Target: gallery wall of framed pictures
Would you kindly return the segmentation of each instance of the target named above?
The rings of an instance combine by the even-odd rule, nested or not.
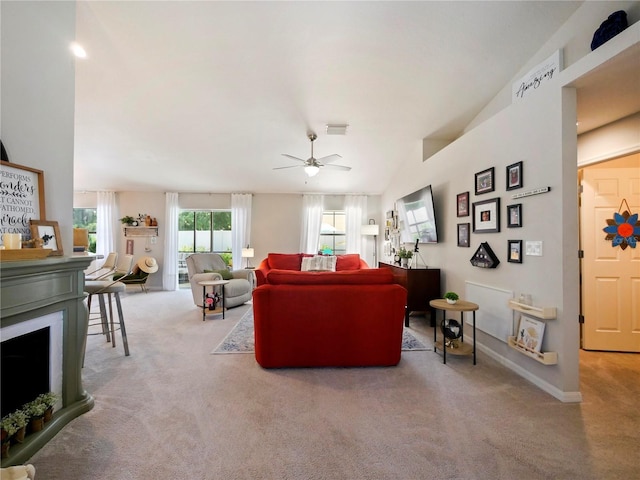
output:
[[[501,199],[499,195],[489,199],[478,199],[474,201],[470,198],[470,191],[456,194],[456,217],[461,218],[471,216],[471,222],[457,223],[457,246],[465,248],[471,246],[471,234],[482,234],[499,233],[501,229]],[[495,167],[488,167],[474,174],[474,194],[479,196],[496,191]],[[524,187],[523,161],[518,161],[507,166],[505,172],[505,191],[510,192]],[[511,203],[506,205],[504,214],[507,228],[518,228],[523,227],[523,203]],[[523,241],[519,239],[509,239],[506,246],[508,263],[523,263]],[[511,198],[518,198],[527,194],[517,195],[513,194]],[[475,261],[472,257],[472,265],[481,266]],[[488,248],[488,241],[481,244]]]

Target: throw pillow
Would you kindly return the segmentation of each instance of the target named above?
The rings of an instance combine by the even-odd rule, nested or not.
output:
[[[301,270],[301,254],[288,254],[268,253],[268,261],[270,269],[295,270]]]
[[[230,280],[234,278],[229,270],[206,270],[205,268],[204,273],[216,273],[220,274],[223,280]]]
[[[336,271],[350,270],[360,270],[360,254],[344,254],[337,257],[337,266]]]
[[[312,257],[306,257],[302,258],[302,262],[301,271],[335,271],[336,267],[336,256],[327,256],[317,255]]]

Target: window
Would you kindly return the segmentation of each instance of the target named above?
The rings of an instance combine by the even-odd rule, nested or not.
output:
[[[73,228],[84,228],[88,229],[89,235],[89,252],[96,253],[97,231],[97,208],[73,208]]]
[[[197,211],[182,211],[179,215],[179,240],[178,247],[180,253],[211,252],[220,254],[228,265],[231,260],[232,245],[231,222],[231,211],[224,211],[195,210]]]
[[[330,254],[342,254],[346,253],[346,216],[344,211],[325,211],[323,214],[319,245],[319,251]]]

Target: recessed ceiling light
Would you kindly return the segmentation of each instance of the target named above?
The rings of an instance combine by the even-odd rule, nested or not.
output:
[[[86,58],[87,54],[84,48],[79,44],[75,42],[73,42],[70,47],[71,50],[77,58]]]
[[[348,126],[347,124],[327,124],[326,127],[326,133],[329,135],[346,135],[346,131]]]

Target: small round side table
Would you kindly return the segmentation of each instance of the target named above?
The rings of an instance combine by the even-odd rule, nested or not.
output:
[[[444,338],[442,342],[436,342],[438,324],[436,320],[434,327],[434,352],[436,352],[437,348],[441,348],[443,352],[443,363],[446,363],[447,350],[456,355],[466,355],[473,354],[473,364],[476,365],[476,322],[475,311],[479,309],[478,304],[469,301],[459,300],[454,304],[450,304],[444,299],[434,299],[429,302],[430,306],[436,309],[443,311],[443,319],[446,319],[446,312],[451,311],[460,312],[461,319],[460,323],[462,332],[461,337],[461,345],[457,348],[447,347]],[[463,331],[464,329],[464,312],[473,311],[473,348],[464,343]]]

